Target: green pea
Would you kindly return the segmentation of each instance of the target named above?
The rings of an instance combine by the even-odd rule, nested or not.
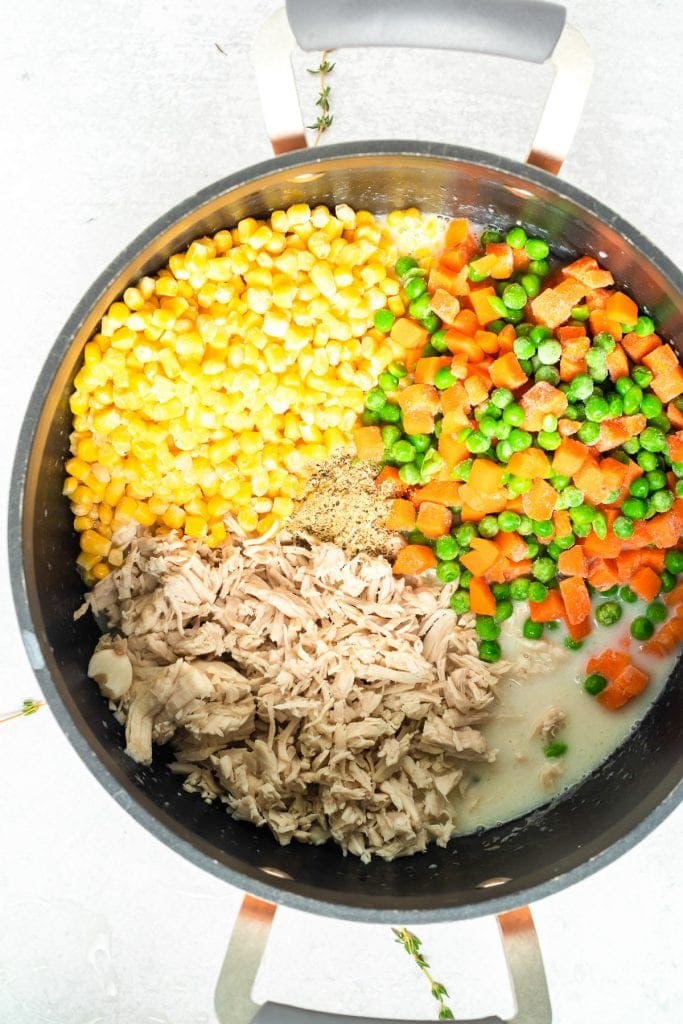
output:
[[[529,273],[521,275],[520,282],[526,293],[529,298],[533,298],[539,295],[541,285],[541,280],[537,274]]]
[[[494,597],[497,601],[508,599],[510,595],[510,583],[491,583],[491,590]]]
[[[544,381],[556,386],[560,383],[560,374],[555,366],[542,365],[534,372],[534,380],[537,382]]]
[[[645,614],[647,619],[655,625],[662,623],[668,618],[669,611],[666,605],[659,601],[654,601],[647,606]]]
[[[593,422],[598,423],[609,416],[609,406],[605,399],[601,397],[593,395],[586,401],[585,406],[586,416],[588,420]]]
[[[658,416],[662,413],[663,405],[660,399],[655,394],[645,394],[641,402],[640,411],[648,420]]]
[[[554,543],[557,548],[561,551],[568,550],[576,544],[576,539],[572,532],[564,536],[555,538]]]
[[[660,574],[661,590],[663,593],[667,593],[674,589],[677,583],[677,579],[676,576],[666,569]]]
[[[546,548],[547,554],[552,560],[556,562],[563,549],[559,546],[556,541],[552,541]]]
[[[404,284],[404,291],[406,295],[410,300],[414,300],[425,293],[427,290],[427,285],[423,277],[414,276]]]
[[[473,578],[472,573],[468,570],[461,570],[460,584],[461,588],[468,589]]]
[[[435,552],[439,560],[444,561],[451,561],[457,557],[460,552],[460,548],[455,538],[450,535],[445,535],[437,539],[435,545]]]
[[[507,484],[508,489],[513,496],[518,496],[529,492],[533,485],[531,480],[514,476],[512,476]]]
[[[647,502],[641,498],[632,497],[625,500],[622,505],[622,514],[632,520],[638,520],[645,517],[647,510]]]
[[[579,640],[573,640],[570,636],[565,637],[563,642],[565,647],[571,651],[578,651],[582,649],[583,645],[583,641]]]
[[[504,511],[498,514],[498,525],[503,532],[511,532],[516,531],[520,524],[521,518],[518,513],[511,511]]]
[[[510,390],[506,388],[497,388],[490,394],[490,402],[496,407],[501,410],[505,410],[514,400],[514,396]]]
[[[418,268],[418,263],[413,257],[403,256],[398,259],[394,267],[397,276],[402,277],[406,275],[411,270]]]
[[[549,451],[555,451],[560,445],[562,440],[560,434],[556,431],[548,431],[542,430],[537,433],[537,442],[540,448]]]
[[[567,753],[568,747],[567,743],[560,741],[553,741],[544,748],[544,755],[548,758],[558,758],[565,755]]]
[[[472,539],[476,536],[476,529],[472,523],[463,523],[455,530],[455,538],[460,548],[468,548]]]
[[[469,451],[475,454],[482,454],[488,451],[490,447],[490,440],[483,435],[480,431],[473,431],[466,437],[465,444]]]
[[[385,308],[376,311],[373,318],[373,322],[376,329],[384,333],[390,332],[396,319],[395,314],[390,310]]]
[[[378,388],[372,388],[365,397],[365,405],[368,410],[374,412],[379,412],[386,400],[385,392]]]
[[[420,469],[413,463],[407,463],[400,466],[399,471],[399,478],[411,487],[419,483],[421,479]]]
[[[490,439],[498,436],[499,425],[497,421],[492,418],[484,416],[479,423],[479,429],[482,434]]]
[[[639,436],[641,447],[650,452],[657,452],[665,450],[668,448],[666,436],[660,428],[652,426],[647,426]]]
[[[379,415],[366,409],[362,414],[361,421],[363,426],[373,426],[378,425],[381,421]]]
[[[457,614],[461,615],[469,611],[470,607],[470,597],[466,590],[457,590],[451,597],[449,602],[452,610]]]
[[[683,572],[683,552],[673,549],[666,552],[665,559],[665,566],[667,570],[675,575],[677,575]]]
[[[629,486],[629,492],[631,496],[639,498],[646,498],[650,492],[650,486],[646,477],[639,477],[632,481],[632,482]]]
[[[598,423],[594,421],[587,421],[582,424],[577,433],[578,438],[584,443],[590,445],[594,444],[600,435],[600,428]]]
[[[398,386],[398,380],[393,375],[388,372],[382,372],[378,378],[379,387],[386,393],[387,392],[395,391]]]
[[[628,586],[626,585],[619,588],[618,595],[621,600],[626,603],[632,604],[638,602],[638,595]]]
[[[634,384],[626,393],[623,397],[623,404],[624,414],[629,415],[635,414],[639,411],[643,396],[642,390],[638,385]]]
[[[529,589],[529,579],[522,577],[512,581],[510,585],[510,595],[513,601],[527,600]]]
[[[595,611],[595,617],[599,624],[605,626],[611,626],[620,620],[622,615],[622,609],[620,604],[616,601],[607,601],[598,605]]]
[[[439,353],[444,353],[448,351],[448,346],[446,340],[446,336],[447,332],[444,328],[440,328],[433,333],[431,337],[430,342],[435,351]]]
[[[401,418],[401,411],[398,405],[394,403],[385,400],[379,412],[379,416],[382,421],[386,423],[398,423]]]
[[[434,384],[437,389],[444,390],[452,386],[456,382],[456,378],[451,369],[447,367],[442,366],[437,371],[434,377]]]
[[[548,339],[541,342],[537,351],[538,357],[542,364],[547,365],[551,365],[559,362],[562,354],[562,347],[559,341]]]
[[[505,240],[508,245],[515,249],[521,249],[525,247],[527,240],[527,235],[523,228],[516,226],[511,229],[507,232]]]
[[[612,529],[615,535],[621,539],[626,539],[633,535],[634,529],[633,520],[620,516],[615,519]]]
[[[478,270],[470,263],[468,270],[468,279],[474,283],[479,283],[483,281],[488,277],[488,273],[483,273]]]
[[[529,600],[535,603],[542,602],[547,597],[548,589],[541,581],[531,581],[529,587]]]
[[[494,663],[501,659],[501,649],[499,643],[493,640],[491,641],[483,641],[480,643],[478,652],[480,660],[489,663]]]
[[[653,320],[647,316],[639,316],[635,328],[635,332],[637,335],[642,337],[651,335],[655,333],[655,325]]]
[[[635,366],[632,370],[631,376],[634,382],[643,389],[649,387],[653,379],[653,373],[647,368],[643,366]]]
[[[571,521],[577,525],[587,525],[592,524],[595,514],[595,509],[591,506],[587,504],[582,504],[570,510]]]
[[[640,449],[640,442],[637,436],[630,438],[622,444],[622,450],[629,455],[633,455],[638,453]]]
[[[392,374],[395,378],[400,379],[404,378],[408,372],[404,364],[393,360],[387,367],[388,372]]]
[[[513,345],[513,350],[518,359],[529,359],[534,355],[536,348],[529,338],[522,337],[516,339]]]
[[[650,507],[657,513],[663,513],[669,511],[672,507],[674,503],[674,496],[669,490],[660,490],[650,495]]]
[[[516,403],[513,402],[505,406],[503,410],[503,420],[511,426],[514,427],[520,427],[524,421],[525,415],[523,408]]]
[[[571,312],[572,318],[578,321],[583,322],[588,320],[590,315],[590,308],[586,305],[579,305],[581,306],[574,307]]]
[[[633,638],[639,641],[646,641],[650,639],[654,632],[654,625],[649,619],[644,616],[638,616],[632,620],[630,631]]]
[[[539,260],[531,260],[529,264],[528,270],[542,278],[548,274],[550,268],[548,260],[544,259]]]
[[[497,335],[503,330],[506,325],[507,325],[505,321],[499,319],[488,324],[487,330]]]
[[[400,428],[394,425],[389,424],[382,427],[381,430],[382,439],[386,448],[391,448],[395,442],[399,440],[402,436],[402,432]]]
[[[412,444],[406,440],[397,440],[392,446],[390,452],[390,456],[393,461],[404,464],[415,461],[416,451]]]
[[[620,395],[614,393],[607,398],[608,408],[608,415],[610,419],[620,417],[623,413],[623,401]]]
[[[527,254],[531,260],[544,260],[549,256],[550,250],[548,245],[544,240],[537,238],[529,238],[525,245],[525,249]]]
[[[533,559],[537,557],[540,551],[540,545],[538,541],[534,539],[527,540],[527,544],[526,559]],[[533,531],[534,524],[532,521],[532,533]]]
[[[569,390],[569,394],[572,399],[577,399],[583,402],[592,395],[594,390],[594,381],[586,374],[578,374],[571,382]]]
[[[529,536],[533,531],[533,523],[529,516],[523,513],[520,517],[520,523],[516,531],[522,536]],[[530,484],[532,482],[526,481]],[[529,486],[528,490],[531,489]]]
[[[600,591],[603,597],[610,597],[617,596],[619,589],[618,584],[616,584],[611,587]]]
[[[532,573],[533,577],[543,583],[548,583],[555,576],[557,569],[553,560],[549,557],[541,557],[536,559],[532,567]]]
[[[551,330],[546,327],[541,325],[538,325],[533,327],[529,334],[530,339],[534,342],[535,345],[538,345],[546,339],[553,337]]]
[[[549,479],[550,484],[557,490],[560,491],[569,486],[571,482],[571,478],[565,475],[552,475]]]
[[[494,614],[494,618],[497,623],[502,623],[511,617],[513,613],[513,605],[511,600],[507,599],[499,600]]]
[[[508,442],[513,452],[520,452],[525,450],[531,446],[532,442],[532,437],[530,433],[520,429],[516,428],[511,430],[510,434],[508,438]]]
[[[608,530],[606,517],[604,513],[600,511],[595,511],[592,522],[592,528],[597,537],[604,540],[606,538]]]
[[[585,678],[583,686],[586,692],[593,696],[596,696],[606,688],[608,684],[607,679],[602,675],[598,673],[592,673]]]
[[[442,323],[441,319],[432,311],[425,316],[421,318],[420,322],[432,336],[441,327]]]
[[[496,517],[492,515],[488,515],[483,517],[479,523],[479,532],[480,536],[490,539],[496,536],[499,531],[499,525]]]
[[[472,458],[461,462],[455,467],[453,469],[451,473],[452,478],[466,482],[469,478],[473,462]]]
[[[491,243],[498,243],[502,241],[502,235],[496,230],[492,228],[487,228],[482,233],[480,239],[481,245],[485,247],[487,245]]]
[[[537,537],[542,538],[547,538],[551,537],[554,531],[554,527],[552,521],[533,521],[533,530]]]
[[[531,640],[537,640],[541,638],[543,633],[543,624],[534,621],[528,617],[523,624],[522,631],[524,638]]]
[[[447,583],[453,582],[458,579],[460,572],[458,564],[452,560],[444,560],[439,562],[435,571],[435,575],[440,582]]]
[[[675,484],[675,493],[677,498],[683,498],[683,480],[678,479]]]
[[[502,298],[506,311],[506,316],[508,310],[518,311],[524,309],[528,299],[525,289],[519,284],[513,283],[505,286],[502,294]]]
[[[410,316],[414,317],[415,319],[420,320],[429,315],[431,298],[428,293],[425,292],[413,300],[409,305],[408,309]]]
[[[656,491],[666,488],[668,484],[666,473],[659,469],[657,469],[646,473],[646,478],[652,491]]]
[[[574,403],[569,403],[564,412],[564,417],[571,420],[577,420],[585,418],[585,414],[583,408],[582,408],[580,413],[578,405]]]
[[[494,618],[490,616],[478,615],[476,620],[475,627],[476,632],[480,639],[487,640],[495,640],[499,638],[501,631],[499,624],[495,622]]]

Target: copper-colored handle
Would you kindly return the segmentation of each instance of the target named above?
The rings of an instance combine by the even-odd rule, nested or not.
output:
[[[395,1024],[391,1021],[323,1013],[270,1002],[260,1006],[253,1002],[251,993],[267,943],[276,909],[275,905],[247,895],[244,899],[232,933],[215,991],[214,1007],[220,1024]],[[509,1024],[551,1024],[552,1014],[541,952],[530,909],[524,907],[497,916],[517,1011]],[[488,1017],[477,1021],[461,1022],[461,1024],[503,1024],[499,1017]],[[405,1020],[402,1024],[419,1024]]]
[[[559,171],[569,150],[579,123],[592,76],[592,59],[586,42],[577,30],[566,24],[548,60],[555,70],[555,76],[547,97],[527,160],[531,164],[554,174]],[[278,155],[306,147],[306,137],[290,58],[297,45],[284,8],[273,13],[263,24],[256,37],[253,54],[258,87],[267,131],[274,153]]]

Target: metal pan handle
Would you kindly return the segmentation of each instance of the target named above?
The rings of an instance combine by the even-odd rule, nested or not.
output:
[[[419,6],[419,33],[414,4],[406,0],[286,0],[286,7],[270,15],[257,34],[253,54],[259,92],[267,130],[275,155],[306,147],[306,138],[290,57],[298,44],[304,50],[333,49],[348,46],[410,46],[479,52],[537,63],[551,63],[556,71],[526,162],[557,174],[572,144],[592,78],[592,59],[587,44],[577,30],[565,22],[566,11],[559,5],[531,0],[424,0]]]
[[[268,1002],[261,1007],[253,1001],[251,993],[267,944],[277,905],[247,895],[244,899],[232,933],[215,991],[214,1005],[219,1024],[399,1024],[386,1019],[353,1017],[346,1015],[331,1014]],[[509,1024],[551,1024],[552,1014],[540,947],[529,907],[524,907],[497,916],[517,1011]],[[461,1021],[460,1024],[504,1024],[499,1017],[490,1016],[476,1021]],[[404,1019],[400,1024],[418,1024]]]

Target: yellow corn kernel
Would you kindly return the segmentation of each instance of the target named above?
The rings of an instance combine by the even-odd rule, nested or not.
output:
[[[125,491],[125,480],[120,479],[112,479],[107,486],[102,497],[102,501],[113,508],[117,506]]]
[[[79,458],[72,458],[67,461],[64,468],[69,476],[73,477],[77,480],[82,482],[86,480],[90,474],[91,468],[88,463]]]
[[[109,526],[111,524],[113,517],[113,509],[108,505],[104,503],[100,503],[97,507],[97,513],[100,523],[105,526]]]
[[[92,578],[97,581],[104,579],[111,572],[109,567],[105,562],[100,562],[94,565],[90,571]]]
[[[279,522],[279,517],[272,512],[269,512],[260,518],[256,526],[256,532],[260,535],[267,533],[273,526]]]
[[[137,501],[126,494],[119,501],[116,505],[115,512],[115,518],[124,522],[128,521],[134,516],[137,506]]]
[[[74,519],[74,529],[78,532],[83,532],[92,528],[94,524],[93,519],[88,516],[76,516]]]
[[[273,499],[272,510],[273,514],[279,518],[283,519],[287,518],[292,514],[294,507],[294,503],[291,498],[283,497],[276,497]]]
[[[84,553],[92,555],[97,555],[99,559],[108,556],[111,545],[110,541],[99,533],[91,529],[84,531],[81,535],[81,548]]]
[[[172,503],[162,515],[162,520],[165,525],[171,529],[181,529],[185,521],[185,511],[179,506]]]
[[[62,494],[67,497],[71,497],[79,485],[79,480],[73,477],[67,477],[65,480],[62,491]]]
[[[245,533],[251,533],[255,531],[258,525],[259,517],[255,510],[252,508],[245,507],[240,509],[237,515],[238,524]]]
[[[194,515],[190,515],[185,518],[184,530],[187,536],[197,539],[204,537],[206,535],[208,528],[206,521],[200,516]]]
[[[78,566],[87,573],[91,573],[92,568],[101,561],[101,555],[88,553],[83,551],[79,555],[76,560]]]

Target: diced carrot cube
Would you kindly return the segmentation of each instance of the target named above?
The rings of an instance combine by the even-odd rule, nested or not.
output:
[[[468,457],[469,452],[465,444],[458,440],[457,436],[442,431],[438,443],[438,450],[449,470],[453,468]]]
[[[542,601],[538,602],[529,601],[529,610],[531,620],[535,622],[542,622],[555,621],[559,619],[563,619],[565,615],[565,608],[561,596],[557,590],[550,590],[547,595]]]
[[[398,498],[392,502],[389,513],[385,522],[386,528],[391,530],[406,531],[412,530],[415,524],[416,516],[416,512],[415,507],[411,501]]]
[[[672,371],[655,375],[651,384],[652,391],[659,397],[662,402],[669,402],[679,396],[683,391],[683,369],[679,366]]]
[[[562,273],[566,276],[574,277],[591,289],[602,288],[612,285],[614,281],[612,274],[607,270],[600,267],[595,259],[588,256],[584,256],[572,263],[562,269]]]
[[[591,612],[590,596],[583,578],[576,576],[560,580],[559,586],[564,604],[567,621],[573,623],[582,622]]]
[[[613,350],[606,357],[606,363],[610,378],[614,381],[622,377],[628,376],[629,372],[628,361],[625,353],[622,347],[617,344]]]
[[[558,493],[547,481],[540,479],[535,481],[530,490],[522,496],[522,506],[525,513],[532,519],[538,521],[544,521],[551,518],[558,498]]]
[[[545,416],[552,415],[558,418],[563,414],[568,404],[568,400],[565,394],[546,381],[540,381],[528,389],[519,401],[525,413],[523,424],[525,430],[535,432],[542,429]]]
[[[451,507],[459,505],[459,498],[460,484],[456,481],[431,481],[424,486],[413,491],[411,497],[414,504],[419,505],[424,501],[434,502],[440,504]]]
[[[562,551],[558,557],[558,569],[561,574],[567,576],[578,576],[585,577],[588,572],[588,562],[581,546],[577,544],[568,550]]]
[[[591,564],[590,570],[587,577],[590,584],[600,591],[609,589],[616,584],[621,582],[620,575],[616,568],[613,559],[596,558]]]
[[[644,357],[651,352],[661,344],[661,340],[657,334],[640,336],[634,332],[630,332],[625,335],[622,340],[622,345],[630,358],[635,363],[641,363]]]
[[[683,462],[683,430],[676,433],[669,435],[667,439],[669,453],[671,458],[672,462]]]
[[[452,525],[452,515],[449,509],[445,505],[428,501],[422,501],[419,506],[416,521],[416,526],[427,538],[434,539],[449,533]]]
[[[437,560],[435,553],[428,545],[407,545],[400,550],[393,564],[393,575],[412,574],[419,574],[429,569],[436,568]]]
[[[432,384],[439,369],[450,366],[452,360],[450,356],[437,356],[435,357],[424,357],[419,360],[415,366],[414,375],[415,383]]]
[[[469,590],[471,611],[477,614],[488,615],[494,615],[496,608],[496,602],[490,588],[485,580],[476,577],[471,580]]]
[[[618,291],[612,293],[608,298],[605,307],[605,311],[610,318],[621,324],[630,325],[635,324],[638,318],[638,307],[635,301],[623,292]]]
[[[579,622],[575,623],[566,622],[567,631],[571,639],[575,641],[579,641],[584,639],[592,632],[591,617],[586,615],[586,618]]]
[[[541,449],[529,448],[524,451],[514,453],[508,463],[508,471],[513,475],[532,480],[537,478],[548,477],[552,474],[550,462],[546,454]]]
[[[441,320],[447,324],[452,324],[460,310],[460,303],[458,299],[443,288],[437,288],[431,297],[430,308]]]
[[[554,454],[552,462],[553,473],[557,475],[565,475],[571,477],[579,470],[589,453],[588,447],[579,441],[566,437],[561,442]]]
[[[468,240],[470,226],[468,218],[457,218],[450,221],[447,227],[445,237],[445,245],[447,248],[457,246]]]
[[[515,390],[527,382],[528,378],[522,369],[517,358],[513,352],[508,352],[497,359],[493,362],[490,368],[490,374],[492,382],[496,387],[507,388],[511,390]]]
[[[637,571],[632,577],[630,581],[630,586],[639,597],[646,601],[650,601],[654,599],[660,591],[661,585],[661,580],[655,571],[645,565]]]
[[[512,247],[504,243],[488,243],[486,247],[486,252],[487,256],[496,256],[496,262],[492,267],[490,271],[490,275],[493,279],[500,280],[509,278],[512,274],[514,270],[514,260]]]
[[[362,426],[354,429],[353,434],[356,451],[359,458],[365,460],[378,462],[383,459],[385,446],[382,437],[380,428],[376,426]]]
[[[488,299],[496,296],[495,289],[490,286],[470,290],[469,299],[481,327],[485,327],[490,323],[498,319],[498,315],[493,309]]]
[[[675,371],[679,366],[679,361],[677,356],[672,347],[663,343],[642,358],[642,363],[650,369],[655,375],[666,374]]]
[[[476,458],[472,464],[468,481],[468,484],[476,490],[488,493],[500,489],[503,485],[503,480],[508,470],[505,465],[495,463],[489,460],[481,458]]]
[[[429,339],[429,334],[427,330],[410,318],[402,317],[396,320],[393,325],[390,334],[392,340],[403,347],[407,349],[415,348],[419,346],[424,347]]]

